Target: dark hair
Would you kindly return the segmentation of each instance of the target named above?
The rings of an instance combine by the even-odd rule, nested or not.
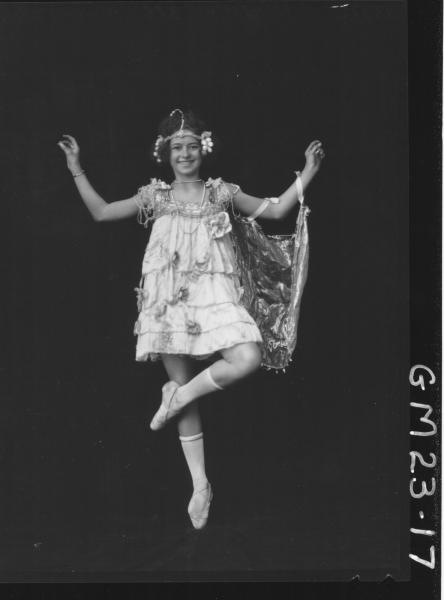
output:
[[[173,116],[169,115],[161,121],[158,130],[158,134],[164,137],[167,137],[179,130],[182,122],[182,115],[178,112],[174,112]],[[191,131],[200,136],[206,129],[205,123],[191,110],[187,110],[182,112],[184,113],[184,129]],[[170,139],[167,142],[161,145],[158,151],[158,155],[162,164],[168,164],[170,155]],[[153,156],[155,142],[154,141],[151,151],[151,155]],[[202,158],[208,158],[208,155],[204,157]]]

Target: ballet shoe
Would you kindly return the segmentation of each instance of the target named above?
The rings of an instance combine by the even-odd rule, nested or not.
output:
[[[175,401],[176,392],[180,385],[173,381],[168,381],[162,388],[162,400],[159,408],[152,420],[150,424],[151,430],[155,431],[164,427],[180,410]]]
[[[192,524],[195,529],[203,529],[208,521],[209,510],[213,495],[211,484],[208,481],[206,487],[199,490],[194,490],[192,497],[188,506],[188,511]],[[196,500],[200,496],[204,496],[204,501],[203,506],[199,508],[195,506]]]

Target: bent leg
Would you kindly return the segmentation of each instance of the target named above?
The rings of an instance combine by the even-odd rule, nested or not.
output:
[[[262,360],[262,354],[259,345],[254,342],[243,343],[226,349],[221,350],[223,359],[215,362],[211,367],[211,372],[214,379],[221,387],[225,387],[252,374],[260,368]]]
[[[185,407],[198,398],[207,394],[224,388],[248,376],[254,372],[260,367],[262,358],[261,351],[257,343],[249,342],[237,345],[220,351],[222,358],[197,375],[187,383],[180,386],[177,391],[177,402],[178,406]]]

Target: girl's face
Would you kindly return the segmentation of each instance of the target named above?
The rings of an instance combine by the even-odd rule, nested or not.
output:
[[[176,179],[182,179],[186,180],[198,178],[200,167],[202,162],[201,147],[200,141],[190,135],[183,135],[185,136],[172,138],[170,144],[170,164],[174,172]]]

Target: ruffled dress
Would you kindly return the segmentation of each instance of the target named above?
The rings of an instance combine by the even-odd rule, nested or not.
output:
[[[228,211],[238,187],[227,184],[220,179],[205,181],[205,192],[200,203],[177,203],[169,185],[162,181],[153,179],[149,184],[140,188],[134,198],[139,210],[138,221],[146,227],[153,220],[152,230],[142,262],[142,276],[137,290],[139,315],[133,332],[137,335],[136,361],[156,360],[163,354],[185,355],[200,359],[208,358],[217,351],[245,342],[262,342],[262,336],[255,321],[241,303],[242,291],[232,239],[230,233],[232,228]]]

